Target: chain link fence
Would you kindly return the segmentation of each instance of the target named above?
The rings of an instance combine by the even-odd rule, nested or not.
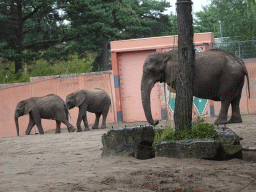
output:
[[[256,59],[256,40],[249,40],[247,41],[226,42],[220,42],[220,44],[217,40],[218,43],[215,43],[215,47],[219,49],[222,49],[229,52],[234,54],[242,59]]]

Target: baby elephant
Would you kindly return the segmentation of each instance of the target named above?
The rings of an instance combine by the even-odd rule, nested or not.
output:
[[[39,130],[40,135],[41,134],[45,134],[44,133],[41,123],[41,118],[46,119],[55,119],[56,121],[56,133],[60,133],[60,126],[61,122],[65,124],[67,127],[69,132],[74,132],[75,130],[74,126],[69,123],[68,119],[68,115],[69,113],[66,105],[64,101],[59,96],[52,94],[42,97],[33,97],[26,100],[21,101],[17,104],[14,117],[16,125],[17,133],[18,137],[19,136],[19,132],[18,117],[29,114],[30,119],[29,124],[26,131],[26,135],[29,135],[34,125],[36,124]]]
[[[89,130],[89,128],[86,114],[87,112],[88,111],[96,114],[96,117],[95,122],[92,128],[93,129],[98,129],[99,121],[100,116],[103,115],[103,119],[101,128],[106,128],[106,119],[111,101],[110,97],[104,90],[97,88],[90,90],[79,90],[73,93],[69,94],[66,98],[66,102],[68,109],[71,109],[75,107],[79,107],[79,113],[77,121],[77,131],[80,132],[82,131],[81,127],[81,123],[82,119],[84,121],[85,131]]]

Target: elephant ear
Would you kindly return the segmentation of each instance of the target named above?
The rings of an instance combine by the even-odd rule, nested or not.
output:
[[[166,63],[166,67],[165,71],[166,81],[171,87],[174,82],[175,81],[178,68],[178,55],[177,50],[173,50],[168,53],[170,53],[170,57],[165,61]]]
[[[82,103],[86,98],[86,92],[82,90],[81,90],[77,92],[75,97],[76,103],[76,105],[77,107],[81,105]]]
[[[167,62],[167,70],[169,74],[168,75],[170,83],[174,82],[176,78],[177,63],[175,61],[171,60],[170,60],[168,61]]]
[[[34,108],[35,104],[35,102],[33,98],[29,99],[25,101],[24,111],[24,115],[26,115]]]

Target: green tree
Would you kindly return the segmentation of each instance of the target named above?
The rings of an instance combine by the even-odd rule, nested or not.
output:
[[[116,19],[114,24],[118,29],[120,33],[118,37],[122,39],[141,38],[158,36],[169,35],[170,31],[171,25],[168,15],[164,14],[165,9],[171,6],[170,4],[164,0],[160,1],[152,0],[122,0],[122,7],[117,7],[117,10],[114,11],[113,17]]]
[[[214,7],[210,6],[205,6],[204,8],[203,6],[203,11],[196,12],[195,14],[196,18],[194,20],[194,31],[195,33],[212,32],[214,33],[215,37],[220,37],[220,26],[218,18],[216,16],[216,10]]]
[[[195,20],[195,32],[207,32],[212,31],[215,33],[216,37],[220,37],[219,31],[219,22],[221,22],[222,28],[222,37],[228,37],[233,40],[240,41],[248,40],[252,40],[256,39],[256,4],[255,0],[212,0],[210,5],[205,7],[203,11],[196,13],[197,18]]]
[[[0,57],[6,58],[10,60],[15,62],[15,73],[23,69],[23,60],[26,58],[39,58],[39,50],[46,49],[55,45],[62,42],[70,40],[74,38],[74,36],[71,36],[63,23],[64,18],[60,15],[59,10],[58,4],[56,0],[43,0],[45,1],[33,0],[26,1],[24,0],[5,0],[0,3],[0,22],[1,26],[0,35]]]
[[[212,5],[218,12],[217,18],[222,22],[223,31],[224,35],[225,36],[229,37],[234,40],[251,40],[256,39],[256,4],[255,0],[220,0],[222,1],[213,0]]]
[[[178,33],[178,26],[177,19],[177,15],[175,15],[171,12],[168,16],[169,18],[169,20],[171,27],[169,28],[170,32],[169,30],[168,35],[177,35]]]
[[[109,40],[113,40],[118,33],[118,29],[113,25],[114,21],[113,16],[113,10],[117,5],[119,1],[109,0],[110,1],[102,0],[75,0],[69,1],[65,1],[63,8],[66,14],[66,20],[68,20],[71,28],[76,34],[79,37],[72,42],[68,43],[73,49],[73,50],[81,55],[86,50],[90,50],[96,52],[97,56],[93,64],[93,71],[104,70],[108,70],[108,55],[106,47]],[[104,54],[102,50],[106,50]],[[105,67],[101,64],[104,63]]]
[[[109,61],[106,58],[107,53],[104,53],[106,49],[106,42],[114,40],[149,37],[165,35],[169,35],[170,33],[171,24],[168,15],[163,14],[166,8],[171,6],[165,0],[161,1],[149,0],[108,0],[110,1],[102,0],[74,0],[66,2],[64,9],[67,14],[66,18],[70,23],[71,29],[78,34],[79,38],[74,40],[77,51],[82,50],[92,50],[97,52],[97,56],[93,66],[93,70],[107,70],[101,64]],[[104,65],[108,67],[108,63]],[[107,45],[109,51],[109,44],[108,46]],[[105,58],[104,62],[103,58]]]
[[[149,37],[174,34],[175,27],[170,21],[176,16],[168,16],[163,13],[170,5],[164,0],[159,1],[153,0],[47,0],[43,1],[35,0],[7,0],[0,3],[0,22],[1,26],[0,35],[0,57],[10,60],[15,62],[15,71],[16,73],[23,68],[23,62],[28,62],[34,59],[43,59],[50,61],[57,59],[67,59],[69,54],[78,53],[80,58],[85,57],[85,51],[92,51],[97,52],[97,57],[94,63],[94,70],[101,70],[109,65],[102,66],[103,61],[108,62],[108,54],[109,46],[108,42],[112,40]]]

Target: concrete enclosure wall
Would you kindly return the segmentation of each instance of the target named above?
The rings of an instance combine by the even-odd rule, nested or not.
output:
[[[39,97],[44,96],[50,94],[54,94],[58,95],[65,101],[67,95],[79,89],[87,89],[100,88],[104,90],[109,94],[112,99],[112,102],[107,119],[107,123],[111,123],[115,122],[115,116],[114,101],[113,88],[114,90],[112,71],[102,72],[70,75],[52,76],[45,77],[31,78],[31,82],[27,83],[13,84],[0,85],[0,98],[1,96],[0,105],[0,137],[9,137],[17,135],[16,130],[14,119],[14,114],[17,103],[23,100],[27,99],[31,97]],[[24,135],[29,121],[29,115],[26,115],[19,118],[20,131],[20,135]],[[48,120],[42,119],[42,125],[45,131],[56,128],[56,122],[53,120]],[[78,108],[76,107],[69,111],[71,116],[70,123],[76,127],[76,123],[78,115]],[[87,116],[88,122],[91,126],[94,122],[95,118],[95,114],[87,112]],[[37,128],[35,125],[31,133],[33,134]],[[61,124],[62,129],[67,127],[63,124]],[[102,119],[101,117],[100,122],[101,124]],[[83,127],[83,121],[82,124]]]

